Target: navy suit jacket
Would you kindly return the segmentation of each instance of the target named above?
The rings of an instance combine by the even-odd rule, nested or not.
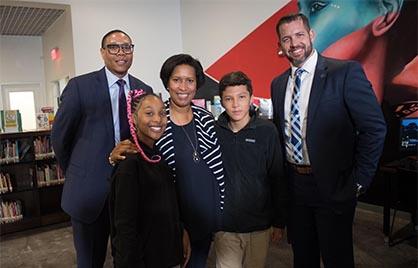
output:
[[[342,61],[323,57],[319,55],[309,99],[307,120],[306,139],[308,153],[314,176],[321,195],[331,205],[355,200],[357,183],[367,188],[373,179],[382,152],[386,130],[386,126],[382,112],[373,91],[372,87],[359,63],[352,61]],[[273,80],[271,86],[271,93],[274,112],[274,122],[279,130],[283,146],[285,146],[284,125],[284,103],[287,84],[290,73],[290,69]],[[287,151],[283,147],[283,152]]]
[[[108,161],[108,157],[115,144],[113,118],[108,84],[104,67],[101,70],[75,77],[69,81],[61,96],[61,103],[52,126],[51,138],[56,158],[65,175],[65,181],[63,189],[61,206],[71,217],[86,223],[91,223],[96,219],[102,210],[110,190],[110,179],[112,168]],[[148,92],[152,92],[152,88],[129,74],[130,89],[142,89]]]

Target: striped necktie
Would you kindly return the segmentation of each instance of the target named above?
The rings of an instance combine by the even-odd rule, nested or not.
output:
[[[302,150],[303,146],[302,139],[302,124],[300,116],[300,110],[299,103],[301,88],[300,90],[301,82],[301,78],[302,74],[305,70],[299,67],[295,72],[294,88],[291,101],[290,114],[290,123],[291,129],[290,133],[291,135],[290,140],[292,152],[292,158],[297,165],[303,162],[303,155]]]

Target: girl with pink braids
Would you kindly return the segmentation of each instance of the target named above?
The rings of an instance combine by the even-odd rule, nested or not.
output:
[[[177,267],[181,264],[185,264],[190,253],[188,249],[188,236],[186,235],[182,238],[183,229],[180,224],[176,193],[173,177],[169,168],[154,149],[154,144],[163,134],[166,128],[167,120],[165,109],[163,103],[159,97],[153,94],[147,94],[141,90],[131,90],[127,98],[128,115],[132,142],[136,147],[137,154],[127,155],[126,160],[119,163],[112,177],[112,186],[110,198],[111,231],[112,253],[115,267]],[[182,239],[185,243],[184,256],[183,250]]]

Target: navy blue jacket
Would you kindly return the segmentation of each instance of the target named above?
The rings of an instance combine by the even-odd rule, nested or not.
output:
[[[53,148],[58,162],[65,174],[65,181],[62,196],[61,206],[71,217],[86,223],[91,223],[96,219],[102,210],[110,190],[110,179],[112,168],[108,161],[108,157],[115,145],[113,121],[111,103],[105,70],[103,67],[101,70],[79,76],[71,79],[68,83],[61,96],[61,103],[55,118],[51,134]],[[151,88],[133,76],[129,76],[130,88],[135,89],[142,88],[148,92],[152,92]]]
[[[322,198],[333,207],[337,207],[341,204],[355,200],[357,183],[367,188],[374,177],[383,148],[386,130],[386,126],[382,112],[373,91],[372,87],[359,63],[352,61],[344,61],[327,58],[318,55],[318,60],[315,72],[309,100],[306,138],[307,148],[314,176]],[[271,86],[271,93],[274,112],[274,122],[278,129],[284,147],[284,102],[287,83],[290,73],[290,69],[273,80]]]

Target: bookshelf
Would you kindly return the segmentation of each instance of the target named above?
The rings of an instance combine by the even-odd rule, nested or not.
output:
[[[55,223],[65,222],[69,220],[68,215],[63,212],[60,206],[62,190],[62,186],[64,182],[64,177],[55,159],[50,140],[50,130],[37,131],[9,133],[0,133],[0,233],[1,235]]]

